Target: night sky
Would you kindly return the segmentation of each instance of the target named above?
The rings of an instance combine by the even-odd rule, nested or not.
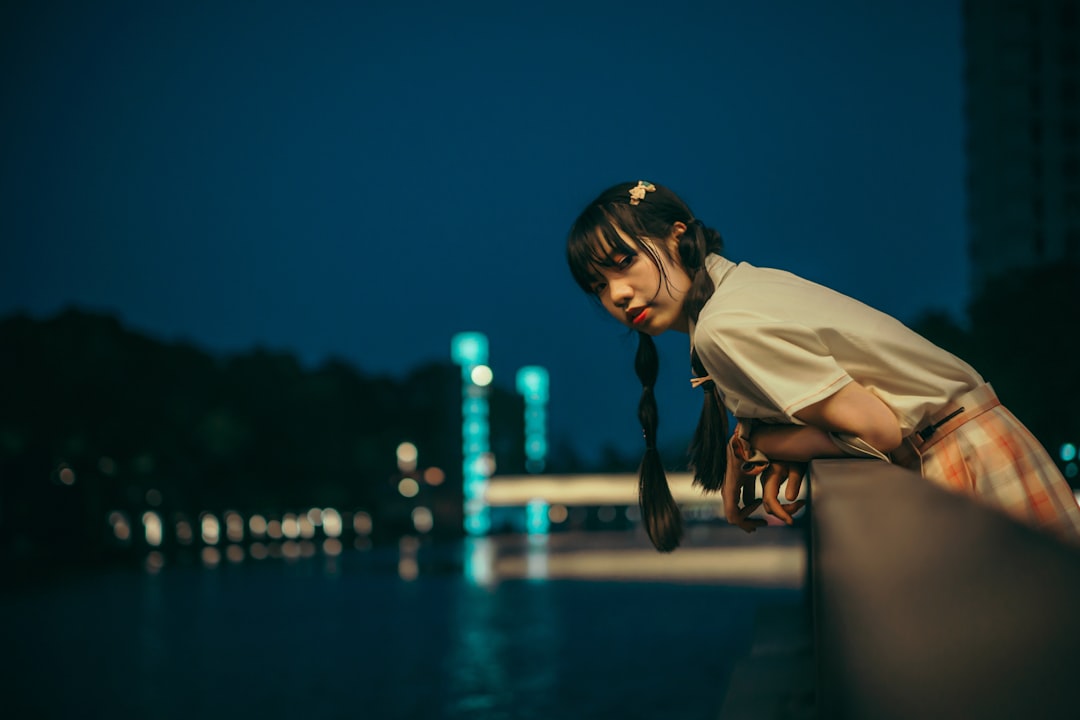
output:
[[[606,441],[636,451],[642,439],[633,413],[640,390],[631,368],[636,340],[582,295],[566,271],[563,244],[568,226],[586,202],[615,181],[646,179],[670,186],[724,236],[732,259],[788,269],[843,291],[909,322],[931,307],[961,316],[968,296],[963,184],[962,33],[959,0],[848,0],[761,2],[356,2],[13,2],[0,5],[0,316],[22,311],[43,319],[69,306],[113,313],[128,327],[165,341],[186,340],[218,354],[262,348],[296,353],[309,368],[332,356],[345,359],[362,372],[400,375],[425,362],[448,359],[451,334],[472,329],[489,334],[495,383],[511,389],[517,367],[540,363],[552,372],[550,432],[589,454]],[[691,433],[701,395],[689,389],[686,335],[662,337],[661,441]]]

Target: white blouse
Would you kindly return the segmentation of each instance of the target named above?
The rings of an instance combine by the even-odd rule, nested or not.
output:
[[[784,271],[734,263],[718,255],[708,255],[705,265],[717,288],[690,329],[691,344],[720,393],[724,404],[737,418],[752,418],[772,422],[801,424],[793,416],[802,409],[833,394],[853,380],[865,386],[893,410],[905,436],[921,426],[952,399],[984,383],[973,367],[912,331],[897,320],[854,299]]]

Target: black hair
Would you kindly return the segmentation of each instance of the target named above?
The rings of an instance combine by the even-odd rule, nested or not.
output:
[[[698,221],[684,201],[665,186],[650,184],[643,191],[635,181],[611,186],[589,204],[573,224],[567,239],[567,260],[574,279],[585,292],[593,296],[593,285],[599,278],[598,268],[610,266],[614,255],[634,255],[643,251],[659,269],[664,282],[668,282],[658,252],[668,252],[665,240],[670,237],[677,222],[685,223],[687,230],[679,236],[677,260],[693,281],[683,303],[689,319],[696,322],[702,308],[716,288],[704,266],[707,254],[723,252],[723,242],[719,233]],[[646,446],[639,470],[639,503],[650,540],[660,552],[669,552],[678,547],[682,534],[681,515],[668,486],[664,467],[657,449],[656,435],[659,419],[653,390],[658,373],[659,359],[654,342],[649,335],[639,332],[639,343],[634,366],[643,389],[638,409]],[[701,416],[689,450],[689,464],[694,474],[694,482],[708,492],[720,489],[726,469],[727,416],[721,404],[714,384],[710,381],[703,384],[705,395]],[[696,376],[706,375],[696,353],[692,353],[691,363]]]

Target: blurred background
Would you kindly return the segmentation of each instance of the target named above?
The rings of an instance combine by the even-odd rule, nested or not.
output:
[[[762,575],[684,551],[746,544],[720,524],[710,503],[686,507],[695,533],[666,566],[653,563],[630,499],[525,507],[491,508],[481,532],[465,537],[471,450],[462,437],[470,390],[485,402],[484,476],[626,477],[640,456],[633,338],[584,297],[568,276],[561,246],[570,223],[588,201],[615,181],[646,179],[671,187],[724,236],[730,258],[795,271],[894,315],[975,365],[1060,462],[1077,487],[1077,263],[1080,258],[1080,10],[1069,0],[706,3],[603,1],[580,3],[288,2],[197,4],[11,2],[0,10],[0,448],[0,551],[8,569],[2,596],[14,696],[32,716],[61,717],[89,707],[145,717],[303,709],[377,717],[521,717],[608,712],[625,717],[714,717],[732,664],[752,641],[744,618],[763,603],[800,604],[799,532],[767,527],[754,542],[773,548]],[[689,387],[686,336],[661,337],[661,446],[671,471],[681,472],[701,397]],[[529,401],[515,380],[524,366],[546,369],[542,464],[528,449]],[[487,338],[489,376],[476,384],[450,352],[460,332]],[[69,702],[54,695],[56,687],[80,688]]]

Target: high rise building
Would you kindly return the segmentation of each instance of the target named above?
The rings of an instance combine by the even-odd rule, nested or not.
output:
[[[963,0],[966,98],[969,247],[975,293],[990,279],[1014,269],[1067,260],[1080,261],[1080,0]]]

